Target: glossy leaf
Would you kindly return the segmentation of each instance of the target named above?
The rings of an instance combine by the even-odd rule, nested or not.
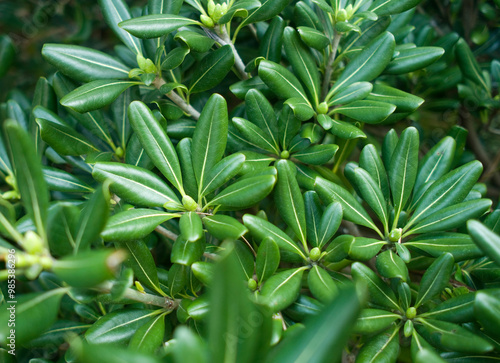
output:
[[[313,28],[302,26],[297,28],[300,37],[304,43],[308,46],[320,51],[324,49],[330,42],[328,38],[321,32]]]
[[[464,323],[473,321],[475,319],[474,314],[475,302],[476,294],[472,292],[466,294],[457,296],[449,299],[441,303],[434,308],[422,315],[424,317],[433,319],[442,320],[454,323]]]
[[[276,271],[279,265],[280,259],[280,255],[278,246],[275,241],[271,238],[265,238],[261,243],[257,252],[256,261],[256,272],[259,284],[271,277]]]
[[[422,0],[377,0],[370,6],[369,10],[375,13],[379,16],[398,14],[404,12],[413,8],[419,4]]]
[[[124,244],[127,250],[128,258],[124,263],[133,270],[135,278],[150,289],[164,295],[163,291],[161,290],[158,278],[158,274],[154,259],[149,248],[144,241],[140,240],[125,242]]]
[[[396,107],[395,113],[406,113],[415,111],[418,107],[424,103],[423,99],[414,95],[400,90],[395,88],[380,84],[375,84],[371,93],[367,96],[367,100],[383,102],[389,103],[395,105]]]
[[[475,220],[467,221],[467,228],[470,235],[477,246],[491,259],[498,265],[500,266],[500,237],[480,222]]]
[[[384,73],[394,75],[404,74],[407,73],[422,69],[436,62],[444,53],[444,49],[437,47],[415,47],[417,48],[403,49],[399,53],[387,66]]]
[[[138,82],[132,81],[106,80],[96,80],[79,87],[62,98],[60,101],[63,106],[68,107],[78,112],[82,113],[99,109],[110,104],[118,98],[118,96],[131,86],[139,84]]]
[[[258,75],[264,82],[275,94],[284,99],[295,98],[303,99],[307,103],[309,103],[302,86],[296,77],[288,70],[284,67],[271,61],[265,60],[259,63]]]
[[[189,93],[197,93],[209,90],[221,82],[228,73],[234,64],[234,56],[231,48],[229,45],[225,45],[217,50],[208,54],[202,60],[192,76],[192,80],[189,87]]]
[[[492,291],[485,290],[477,292],[475,300],[473,305],[474,311],[475,316],[481,324],[486,332],[494,337],[498,340],[499,334],[498,328],[500,325],[499,317],[498,313],[500,310],[500,305],[497,294]]]
[[[199,195],[203,196],[207,195],[213,192],[217,189],[222,186],[231,179],[236,176],[241,169],[246,159],[244,155],[240,153],[236,153],[222,159],[222,160],[212,167],[206,178],[206,182],[203,189]]]
[[[131,124],[146,152],[156,166],[162,173],[174,186],[179,191],[184,194],[181,171],[179,161],[176,153],[171,141],[149,108],[143,103],[139,101],[133,101],[129,107],[129,115]]]
[[[369,95],[373,88],[372,84],[368,82],[355,82],[346,87],[342,88],[339,92],[337,92],[334,96],[328,103],[329,106],[332,106],[342,104],[348,104],[352,102],[364,99]]]
[[[311,269],[308,274],[308,286],[313,296],[323,303],[327,303],[333,300],[338,293],[338,288],[336,284],[327,271],[315,264]]]
[[[229,239],[236,240],[240,238],[248,232],[248,229],[234,218],[229,216],[223,215],[214,215],[210,216],[203,217],[203,223],[209,233],[216,238],[222,241],[222,240]]]
[[[387,209],[387,205],[383,194],[380,188],[375,180],[371,176],[368,172],[361,168],[355,168],[353,176],[354,176],[354,181],[360,193],[363,198],[378,217],[386,229],[388,228],[388,222],[389,218]]]
[[[363,346],[359,352],[356,361],[364,363],[365,362],[384,362],[396,360],[399,354],[399,328],[389,328],[388,330],[373,337],[367,342]]]
[[[261,5],[251,11],[249,11],[248,15],[239,26],[240,28],[246,25],[270,19],[274,17],[280,13],[284,9],[288,3],[287,0],[260,0]]]
[[[189,242],[181,235],[175,242],[173,248],[172,246],[171,261],[174,263],[189,266],[193,263],[199,260],[202,256],[204,252],[205,248],[205,242],[204,238],[198,240],[194,242]]]
[[[351,260],[365,261],[368,260],[375,256],[387,242],[371,238],[361,237],[356,237],[349,243],[344,243],[344,250],[347,254]]]
[[[166,35],[182,27],[192,25],[201,25],[199,22],[194,20],[177,15],[169,14],[154,14],[126,20],[119,23],[118,26],[134,36],[141,38],[154,38]]]
[[[298,297],[301,283],[301,281],[304,270],[303,268],[289,269],[275,274],[266,281],[261,290],[261,299],[270,307],[273,312],[277,312],[289,306]]]
[[[402,317],[400,315],[392,313],[386,310],[376,309],[367,308],[362,310],[359,317],[356,322],[354,329],[355,333],[368,334],[375,333],[387,328],[394,322]]]
[[[483,75],[480,67],[475,58],[475,57],[466,41],[462,38],[455,44],[455,54],[461,71],[464,76],[480,86],[488,92],[489,88]]]
[[[461,261],[469,259],[479,258],[482,254],[481,250],[476,246],[468,235],[459,233],[441,232],[429,233],[416,237],[405,243],[406,246],[423,251],[434,257],[438,257],[444,253],[451,253],[456,261]]]
[[[155,174],[148,170],[130,165],[121,164],[113,162],[100,162],[95,164],[92,174],[97,181],[102,182],[107,179],[111,180],[110,190],[128,202],[141,206],[161,207],[167,203],[175,203],[180,206],[178,198],[168,185],[167,185]]]
[[[204,234],[203,231],[203,226],[200,218],[197,213],[193,212],[187,212],[182,215],[179,221],[179,227],[182,234],[185,239],[189,242],[193,242],[198,240],[202,238]]]
[[[15,57],[15,49],[12,40],[6,35],[2,35],[0,38],[0,78],[4,76],[7,72],[14,61]]]
[[[326,144],[324,145],[315,145],[311,146],[304,150],[293,154],[293,157],[302,162],[307,164],[316,165],[322,165],[328,163],[334,156],[339,148],[338,145],[332,144]]]
[[[343,216],[341,203],[337,202],[333,202],[327,206],[322,215],[320,223],[318,245],[320,247],[325,245],[334,235],[337,231],[340,226],[341,221]]]
[[[374,124],[382,122],[384,120],[396,110],[396,106],[389,103],[384,102],[365,100],[360,101],[355,101],[343,106],[339,107],[334,110],[335,113],[339,113],[359,121],[370,124]]]
[[[453,268],[454,262],[453,256],[448,253],[444,253],[434,261],[432,265],[428,268],[422,278],[417,298],[414,305],[416,308],[428,301],[441,292],[447,286]]]
[[[129,346],[132,349],[140,352],[149,353],[154,353],[155,351],[163,342],[165,331],[165,314],[159,314],[153,317],[135,332],[130,341]]]
[[[108,55],[102,52],[81,46],[57,44],[45,44],[42,49],[42,54],[45,59],[63,73],[68,76],[76,80],[84,82],[88,82],[100,79],[113,79],[128,78],[129,68],[119,61]]]
[[[160,224],[170,219],[178,216],[177,214],[158,211],[150,209],[132,209],[115,214],[109,220],[104,230],[101,235],[105,240],[112,241],[127,241],[144,238],[149,234]]]
[[[44,177],[47,183],[48,188],[51,190],[59,191],[71,193],[88,193],[93,191],[94,189],[87,184],[71,174],[66,172],[59,169],[48,167],[43,167],[43,171]]]
[[[376,264],[377,270],[383,277],[388,278],[398,278],[405,282],[407,281],[409,276],[408,269],[405,263],[400,257],[390,250],[388,250],[383,252],[377,256]]]
[[[190,50],[197,52],[204,53],[210,50],[214,43],[214,40],[200,33],[188,30],[183,30],[177,32],[174,38],[176,40],[180,40],[188,46]],[[172,52],[176,50],[174,49]]]

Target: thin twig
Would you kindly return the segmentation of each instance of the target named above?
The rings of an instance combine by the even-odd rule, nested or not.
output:
[[[179,236],[174,233],[161,226],[157,226],[155,229],[155,231],[164,236],[175,241],[175,239],[176,241],[178,237]]]
[[[187,114],[193,117],[194,119],[198,120],[200,116],[200,114],[195,108],[190,105],[174,91],[173,90],[166,94],[166,96],[171,100],[178,106]],[[156,88],[159,89],[167,82],[160,77],[158,77],[153,83]]]

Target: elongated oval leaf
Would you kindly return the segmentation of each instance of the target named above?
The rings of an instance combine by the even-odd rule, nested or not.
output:
[[[244,155],[240,153],[236,153],[229,156],[223,159],[214,166],[206,176],[206,183],[203,189],[200,194],[203,196],[207,195],[214,191],[220,187],[232,178],[238,174],[242,167],[246,159]]]
[[[78,112],[82,113],[99,109],[111,103],[117,99],[119,95],[131,86],[139,84],[139,82],[133,81],[105,80],[97,80],[88,83],[72,91],[60,100],[61,104]]]
[[[129,347],[137,351],[148,353],[152,354],[163,342],[165,331],[165,314],[159,314],[152,318],[136,331],[130,340]]]
[[[364,147],[361,152],[359,159],[359,166],[368,172],[376,183],[382,192],[385,198],[388,202],[390,196],[390,192],[388,178],[387,173],[381,158],[379,154],[374,145],[370,144]]]
[[[423,276],[421,282],[417,298],[414,305],[416,308],[428,301],[441,292],[448,283],[453,268],[454,260],[452,254],[446,253],[438,257],[428,269]]]
[[[103,239],[111,241],[127,241],[144,238],[149,234],[160,224],[170,219],[178,216],[177,214],[164,212],[148,209],[133,209],[118,213],[109,218],[109,220],[104,230],[101,234]]]
[[[408,269],[406,265],[402,259],[391,250],[383,251],[377,258],[376,263],[377,270],[383,277],[392,279],[393,278],[398,278],[405,282],[407,281],[409,276]]]
[[[81,46],[57,44],[45,44],[42,49],[42,54],[45,59],[63,73],[68,76],[78,81],[87,82],[99,79],[113,79],[128,78],[130,68],[114,58],[102,52]]]
[[[161,126],[149,108],[143,103],[139,101],[133,101],[129,107],[129,115],[131,124],[144,149],[155,165],[162,173],[174,186],[179,191],[184,194],[181,171],[178,157],[172,144],[164,129]]]
[[[230,45],[225,45],[217,50],[208,54],[202,60],[192,76],[192,80],[189,87],[189,93],[196,93],[208,90],[220,83],[228,73],[234,64],[234,55]]]
[[[189,242],[193,242],[201,239],[204,234],[203,229],[202,223],[200,217],[194,212],[187,212],[182,215],[179,221],[179,226],[182,236]]]
[[[94,189],[84,182],[78,178],[71,174],[62,170],[50,167],[43,167],[43,173],[49,189],[52,190],[73,193],[88,193],[93,191]]]
[[[378,217],[386,229],[388,229],[388,218],[387,205],[381,190],[377,184],[368,172],[361,168],[355,168],[354,171],[354,181],[361,195]]]
[[[367,342],[363,346],[359,352],[356,361],[362,363],[371,362],[369,363],[393,361],[397,360],[399,353],[399,328],[389,328],[388,330],[373,337]]]
[[[467,222],[467,229],[473,240],[480,249],[490,258],[498,265],[500,266],[500,237],[480,222],[475,220],[470,220],[472,221]]]
[[[396,110],[396,106],[389,103],[367,100],[360,101],[355,101],[343,106],[339,107],[334,110],[335,113],[339,113],[354,119],[365,123],[374,124],[382,122],[384,120]]]
[[[439,47],[415,47],[417,48],[404,49],[399,51],[399,55],[392,60],[387,66],[384,73],[394,75],[404,74],[407,73],[422,69],[434,63],[444,54],[444,49]]]
[[[271,277],[276,271],[279,266],[280,258],[279,248],[274,239],[270,238],[265,238],[261,243],[257,252],[256,261],[256,271],[259,284]]]
[[[332,144],[325,144],[323,145],[315,145],[311,146],[304,150],[293,154],[293,157],[302,162],[307,164],[316,165],[322,165],[328,163],[334,156],[339,148],[338,145]]]
[[[405,244],[403,244],[411,249],[417,249],[437,258],[444,253],[449,253],[454,256],[455,261],[462,261],[464,260],[478,258],[482,256],[481,250],[476,246],[472,240],[467,234],[455,233],[438,232],[436,233],[428,233],[414,238]]]
[[[124,263],[133,270],[136,279],[149,288],[163,295],[165,295],[163,291],[161,290],[158,278],[158,273],[154,259],[148,247],[145,242],[141,240],[131,241],[124,243],[128,253],[128,258]]]
[[[303,99],[307,103],[309,103],[302,86],[296,77],[284,67],[271,61],[263,60],[265,61],[260,62],[258,72],[259,76],[264,82],[275,94],[284,99],[295,98]]]
[[[126,20],[118,24],[120,28],[137,37],[142,38],[154,38],[164,36],[181,27],[192,25],[201,25],[201,23],[197,21],[177,15],[169,14],[154,14]]]
[[[327,303],[333,300],[338,293],[338,288],[336,284],[332,278],[327,271],[317,265],[314,265],[308,274],[308,286],[313,296],[323,303]]]
[[[359,318],[357,319],[356,324],[354,330],[357,333],[367,334],[379,332],[379,331],[389,327],[396,320],[401,318],[401,316],[397,314],[392,313],[386,310],[376,309],[372,309],[363,309],[360,314]]]
[[[275,312],[277,312],[287,307],[295,301],[299,294],[302,276],[304,271],[303,267],[296,269],[290,269],[278,273],[269,278],[263,286],[261,292],[261,296],[264,302]]]
[[[286,0],[260,0],[261,5],[253,10],[249,11],[248,15],[239,26],[240,28],[246,25],[270,19],[274,17],[280,13],[284,9],[289,2]]]
[[[223,215],[219,215],[208,216],[204,217],[202,221],[208,232],[213,236],[221,241],[227,239],[237,240],[238,239],[248,232],[248,229],[234,218],[229,216]]]

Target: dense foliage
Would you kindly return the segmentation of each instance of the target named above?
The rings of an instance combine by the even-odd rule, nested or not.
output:
[[[425,362],[494,362],[500,355],[500,209],[492,205],[500,190],[499,97],[500,78],[499,1],[341,0],[152,0],[128,4],[123,0],[101,0],[94,2],[39,4],[38,12],[57,19],[54,32],[37,29],[44,48],[28,60],[25,53],[36,40],[4,13],[0,17],[13,31],[0,36],[0,76],[2,83],[0,149],[0,260],[0,354],[4,362]],[[6,1],[4,8],[32,11],[33,4]],[[48,76],[33,80],[29,64]]]

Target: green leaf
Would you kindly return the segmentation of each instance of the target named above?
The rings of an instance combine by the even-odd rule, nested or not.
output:
[[[415,324],[415,327],[419,334],[433,345],[442,350],[449,350],[457,352],[470,353],[485,353],[490,351],[494,348],[489,342],[458,325],[452,323],[430,319],[419,319],[420,324]]]
[[[51,190],[72,193],[88,193],[95,190],[86,183],[82,181],[78,178],[71,174],[62,170],[50,167],[43,167],[44,178],[50,191]]]
[[[402,13],[415,7],[422,1],[420,0],[377,0],[370,6],[369,10],[380,16],[398,14]]]
[[[178,214],[159,211],[148,209],[131,209],[126,211],[120,212],[110,217],[105,229],[101,234],[104,240],[109,241],[127,241],[144,238],[154,230],[160,224],[170,219],[178,216]]]
[[[293,231],[297,237],[304,245],[307,243],[306,224],[304,201],[294,174],[294,165],[290,162],[286,160],[281,160],[276,163],[276,165],[278,172],[278,179],[275,196],[278,209],[282,217],[287,224]]]
[[[306,327],[301,334],[292,334],[284,338],[277,348],[272,354],[268,356],[267,363],[276,362],[294,362],[298,363],[321,362],[336,362],[341,360],[342,352],[350,335],[350,327],[354,326],[355,321],[360,309],[360,303],[357,298],[354,288],[350,287],[342,290],[336,298],[306,323]]]
[[[426,313],[419,315],[422,317],[446,321],[454,323],[463,323],[470,322],[475,320],[474,311],[476,293],[467,293],[467,294],[456,296],[441,303]]]
[[[383,194],[385,199],[388,201],[390,196],[389,185],[387,174],[386,170],[377,150],[374,145],[370,144],[364,147],[361,152],[359,159],[359,166],[365,170],[371,175],[373,179],[377,184]]]
[[[271,238],[264,238],[259,247],[257,252],[256,261],[256,272],[259,284],[273,276],[279,266],[280,258],[280,254],[278,244]]]
[[[174,338],[177,342],[173,346],[173,355],[175,363],[190,362],[194,362],[205,363],[209,362],[207,349],[204,341],[198,334],[193,332],[186,326],[181,325],[174,331]]]
[[[246,213],[243,217],[243,222],[250,231],[253,237],[257,239],[257,241],[261,241],[268,237],[272,239],[277,243],[281,250],[289,252],[296,254],[300,256],[305,260],[307,259],[302,251],[291,238],[280,229],[273,224],[261,218]]]
[[[386,331],[379,334],[373,337],[363,345],[355,361],[362,363],[369,362],[389,362],[396,361],[399,354],[399,327],[394,328],[390,328]]]
[[[333,113],[339,113],[346,116],[365,123],[372,124],[380,123],[384,120],[396,110],[396,106],[392,104],[388,103],[368,100],[363,100],[359,101],[355,101],[340,107],[334,109]]]
[[[323,201],[329,204],[336,201],[340,203],[342,206],[344,218],[349,221],[371,228],[381,234],[366,211],[364,209],[360,203],[347,190],[340,186],[321,177],[316,177],[314,188]]]
[[[479,65],[475,58],[475,57],[467,43],[463,38],[459,39],[455,46],[455,55],[461,71],[464,76],[469,79],[473,82],[481,87],[488,92],[490,88],[486,82]]]
[[[181,217],[179,221],[179,227],[182,235],[184,239],[185,239],[189,242],[194,242],[200,239],[204,236],[203,227],[201,220],[197,213],[193,212],[185,212]]]
[[[242,118],[235,117],[232,119],[232,123],[249,143],[263,150],[271,153],[279,156],[279,150],[272,142],[268,137],[265,132],[251,122]]]
[[[309,102],[302,86],[296,77],[284,67],[271,61],[263,60],[259,65],[258,74],[264,83],[278,96],[283,99],[296,98],[303,99],[307,104]]]
[[[330,43],[330,40],[321,32],[313,28],[303,26],[299,26],[297,29],[301,39],[308,46],[315,49],[320,51],[327,47]]]
[[[299,98],[295,97],[296,98],[290,98],[285,101],[285,105],[288,105],[292,110],[295,117],[301,121],[307,121],[315,115],[315,112],[308,101],[303,98]]]
[[[403,131],[393,153],[390,163],[390,167],[388,171],[391,191],[395,210],[396,222],[411,195],[412,190],[415,182],[418,165],[419,135],[417,129],[413,127],[409,127]]]
[[[325,144],[323,145],[315,145],[311,146],[304,150],[293,154],[294,158],[302,162],[307,164],[318,165],[322,165],[328,163],[334,156],[339,148],[338,145],[332,144]]]
[[[436,232],[422,235],[414,238],[404,244],[412,249],[417,249],[425,252],[433,257],[438,257],[444,253],[451,253],[456,261],[478,258],[482,256],[481,250],[476,246],[468,235],[459,233]]]
[[[36,119],[37,122],[40,128],[40,133],[43,140],[52,147],[55,151],[61,155],[66,155],[77,156],[97,151],[99,151],[89,140],[72,128],[64,124],[59,124],[43,119]]]
[[[97,188],[96,189],[90,198],[85,204],[79,217],[77,232],[72,234],[75,236],[74,243],[74,252],[85,250],[89,247],[91,243],[98,239],[101,232],[108,221],[110,198],[109,187],[109,183],[107,182]]]
[[[325,115],[318,115],[318,122],[322,125],[325,130],[329,130],[330,133],[343,139],[347,139],[366,138],[366,134],[357,127],[348,122],[341,121],[333,119],[329,116]]]
[[[123,251],[104,250],[91,250],[80,253],[76,255],[71,255],[58,260],[53,263],[52,271],[57,277],[71,286],[79,288],[88,288],[93,287],[107,280],[114,278],[114,275],[120,264],[124,260],[124,255]]]
[[[197,32],[188,30],[183,30],[177,32],[173,40],[179,40],[183,42],[188,46],[190,50],[197,52],[202,53],[208,52],[212,47],[215,41],[207,36]]]
[[[368,82],[355,82],[346,87],[344,87],[338,92],[334,96],[328,103],[329,106],[333,106],[341,104],[348,104],[352,102],[364,99],[369,95],[373,88],[372,84]]]
[[[291,64],[293,69],[305,86],[308,92],[309,99],[313,100],[314,105],[319,105],[320,85],[319,73],[314,59],[309,50],[302,42],[297,32],[292,27],[286,27],[284,33],[284,48],[288,59]]]
[[[66,75],[78,81],[88,82],[100,79],[113,79],[128,78],[130,68],[114,58],[102,52],[89,48],[74,45],[52,44],[44,44],[42,51],[42,56],[51,64]]]
[[[240,153],[236,153],[224,158],[214,166],[211,169],[206,178],[206,183],[203,190],[201,191],[200,195],[203,196],[210,194],[223,185],[238,174],[242,167],[245,161],[245,155]]]
[[[129,348],[141,352],[153,354],[159,346],[163,343],[165,332],[165,314],[159,314],[152,318],[136,331],[132,337],[129,344]]]
[[[176,68],[180,66],[183,62],[185,58],[190,52],[190,48],[184,47],[179,47],[172,49],[167,55],[161,65],[162,70],[171,70]]]
[[[482,164],[478,161],[472,161],[446,174],[434,182],[427,190],[419,200],[415,207],[415,211],[407,226],[415,224],[431,214],[439,211],[451,205],[462,202],[479,178],[483,169]]]
[[[134,37],[121,28],[120,28],[118,24],[123,21],[132,18],[127,4],[122,0],[99,0],[99,4],[107,24],[124,44],[135,54],[142,54],[142,44],[140,40]]]
[[[155,165],[162,173],[174,186],[178,190],[184,195],[182,180],[182,176],[179,161],[176,153],[171,141],[149,108],[143,103],[139,101],[133,101],[129,107],[129,116],[131,124],[144,149]]]
[[[447,286],[454,264],[454,260],[452,255],[448,253],[444,253],[433,262],[431,266],[427,269],[422,278],[417,298],[414,305],[417,308],[424,303],[428,301],[438,294]]]
[[[168,185],[155,174],[148,170],[139,167],[113,162],[100,162],[95,164],[92,173],[93,176],[97,181],[102,182],[107,179],[111,180],[110,190],[121,198],[135,205],[153,207],[162,207],[167,203],[175,203],[180,206],[178,198]]]
[[[417,233],[425,233],[450,230],[462,226],[470,219],[480,217],[489,210],[492,204],[492,201],[488,199],[477,199],[456,204],[438,211],[421,220],[418,224],[405,234],[409,235]]]
[[[321,218],[319,231],[318,242],[318,247],[322,247],[332,238],[337,231],[340,226],[341,221],[343,216],[341,203],[337,202],[332,202],[325,209]]]
[[[492,291],[484,290],[476,293],[476,297],[473,305],[475,318],[480,322],[486,332],[494,337],[498,339],[500,335],[499,333],[500,321],[499,317],[500,307],[500,303],[497,295]]]
[[[226,76],[233,66],[235,61],[233,51],[229,45],[225,45],[213,52],[211,52],[203,58],[193,74],[191,83],[189,87],[189,94],[197,93],[209,90],[220,83]]]
[[[319,245],[320,237],[320,226],[321,218],[323,213],[319,198],[316,192],[312,191],[308,191],[304,193],[304,200],[306,223],[306,228],[308,237],[308,241],[312,246],[316,247]],[[339,204],[340,210],[341,212],[341,207]]]
[[[189,266],[195,262],[200,260],[205,250],[205,239],[203,238],[198,240],[194,242],[189,242],[182,237],[184,236],[179,236],[175,242],[172,248],[171,259],[172,263]]]
[[[167,283],[168,283],[169,296],[173,297],[183,290],[187,284],[187,267],[181,264],[173,263],[168,273],[168,279]],[[197,245],[192,245],[195,246]]]
[[[262,4],[256,0],[241,0],[237,2],[237,3],[230,7],[226,14],[225,14],[218,20],[217,24],[226,24],[230,22],[234,17],[246,18],[248,15],[248,10],[254,9],[260,6]]]
[[[377,305],[390,309],[401,310],[397,302],[397,298],[391,288],[367,266],[356,261],[351,268],[353,278],[357,284],[365,284],[368,290],[369,301]]]
[[[133,81],[105,80],[96,80],[83,85],[72,91],[61,99],[60,102],[63,106],[68,107],[80,113],[96,110],[108,105],[117,99],[125,90],[134,85],[140,84],[139,82]]]
[[[168,34],[182,27],[192,25],[202,25],[199,21],[194,20],[177,15],[169,14],[151,14],[153,15],[148,15],[123,21],[118,24],[120,28],[137,37],[146,39],[160,37]]]
[[[251,301],[248,291],[243,284],[244,276],[238,266],[238,260],[232,244],[226,245],[226,252],[215,267],[214,278],[218,283],[213,285],[210,294],[210,313],[208,321],[208,339],[212,358],[214,362],[236,362],[249,363],[257,361],[263,347],[269,345],[271,336],[271,321],[270,313],[261,309]],[[241,324],[248,326],[248,330],[241,329]]]
[[[220,205],[226,207],[247,208],[257,203],[268,195],[272,190],[276,181],[276,177],[273,175],[263,175],[240,180],[224,189],[205,206],[211,206]]]
[[[199,119],[193,136],[192,149],[192,156],[194,173],[198,182],[198,188],[199,198],[207,193],[205,189],[213,179],[209,179],[209,175],[216,164],[220,161],[223,156],[225,151],[228,131],[228,124],[227,107],[226,102],[222,96],[214,94],[209,99],[203,109]]]
[[[182,6],[183,0],[148,0],[148,14],[178,14]]]
[[[424,68],[436,62],[444,53],[444,49],[439,47],[414,47],[416,48],[403,49],[399,51],[399,53],[387,66],[384,73],[392,75],[398,75],[413,72]]]
[[[193,198],[196,198],[198,194],[198,186],[196,178],[194,172],[192,158],[192,139],[186,137],[179,141],[176,146],[176,150],[179,160],[182,173],[183,187],[186,193]],[[169,133],[167,127],[167,136]]]
[[[258,7],[250,11],[248,15],[239,26],[239,29],[246,25],[263,21],[268,20],[278,15],[288,4],[288,0],[260,0],[261,5]]]
[[[394,278],[398,278],[405,282],[409,279],[409,275],[408,270],[404,261],[397,255],[391,250],[387,250],[378,255],[376,261],[376,267],[381,276],[391,279]]]
[[[272,106],[264,95],[259,90],[251,90],[246,93],[245,100],[246,112],[250,121],[261,129],[268,140],[272,142],[274,151],[279,149],[277,140],[278,134],[278,123]]]
[[[420,162],[414,189],[417,194],[420,195],[436,180],[448,172],[451,168],[454,159],[456,144],[455,140],[450,137],[445,137],[429,150]]]
[[[116,344],[125,343],[130,340],[136,331],[142,326],[147,323],[150,319],[159,314],[162,310],[130,309],[123,309],[111,312],[103,316],[95,323],[92,326],[85,334],[86,341],[92,344]]]
[[[395,45],[394,36],[388,32],[384,32],[365,46],[362,51],[357,54],[344,69],[331,90],[329,92],[326,98],[326,103],[339,91],[356,82],[365,81],[371,81],[381,74],[387,65],[391,61]]]
[[[500,236],[499,236],[479,221],[473,220],[467,222],[467,228],[470,235],[477,246],[492,260],[498,265],[500,266]]]
[[[396,106],[395,113],[405,113],[414,112],[419,106],[423,104],[424,100],[421,98],[411,94],[392,87],[387,86],[380,84],[375,84],[371,93],[367,96],[366,100],[385,102],[392,104]]]
[[[125,263],[128,267],[132,268],[136,279],[147,287],[163,295],[165,295],[160,287],[156,265],[153,257],[148,247],[144,241],[140,240],[132,241],[124,243],[128,253],[128,258]]]
[[[371,238],[361,237],[356,237],[349,243],[344,243],[344,251],[346,252],[350,259],[355,260],[362,261],[366,261],[374,257],[381,249],[387,242]]]
[[[270,23],[268,28],[264,34],[260,42],[259,51],[259,55],[270,61],[274,62],[279,63],[281,59],[281,54],[283,39],[283,34],[285,26],[285,22],[280,16],[276,16]]]
[[[338,293],[338,288],[336,284],[332,278],[327,271],[315,264],[311,269],[308,274],[308,286],[313,296],[323,303],[327,303],[333,300]]]
[[[260,296],[263,302],[271,308],[274,313],[284,309],[293,303],[299,294],[304,267],[296,269],[289,269],[275,274],[266,281],[261,290],[261,294]]]
[[[253,276],[254,270],[254,256],[249,248],[245,242],[239,241],[235,241],[233,242],[228,242],[234,244],[234,253],[236,258],[236,262],[237,269],[243,273],[242,277],[242,281],[248,282]]]
[[[49,244],[49,248],[52,255],[57,257],[67,255],[73,252],[74,244],[74,237],[73,232],[75,231],[80,213],[80,209],[72,204],[65,202],[59,202],[51,207],[48,212],[47,227],[47,235]]]
[[[248,232],[248,229],[242,224],[232,217],[224,215],[213,215],[204,217],[202,221],[208,232],[217,239],[222,241],[228,239],[236,240],[240,238]]]
[[[56,289],[46,292],[24,294],[18,297],[15,306],[15,315],[16,319],[15,332],[15,340],[16,344],[22,345],[37,337],[52,326],[57,318],[60,303],[62,296],[66,293],[66,289]],[[9,327],[8,323],[12,311],[7,308],[12,306],[9,303],[9,307],[5,304],[0,312],[0,319],[3,323],[0,327],[0,341],[3,346],[7,346],[10,342],[9,336],[13,327]]]
[[[41,164],[32,140],[26,131],[16,122],[12,120],[7,120],[4,124],[5,133],[9,143],[12,154],[12,159],[18,188],[27,214],[34,223],[38,234],[45,242],[47,241],[46,230],[46,224],[48,212],[49,195],[46,183],[44,178]]]
[[[388,222],[389,220],[386,201],[382,192],[376,181],[371,177],[370,173],[366,171],[362,168],[355,168],[353,173],[354,181],[362,197],[379,218],[383,225],[386,231],[388,230]]]
[[[361,334],[370,334],[375,333],[387,328],[394,322],[398,319],[402,319],[400,315],[392,313],[386,310],[376,309],[363,309],[360,314],[359,318],[356,322],[354,329],[355,332]]]

